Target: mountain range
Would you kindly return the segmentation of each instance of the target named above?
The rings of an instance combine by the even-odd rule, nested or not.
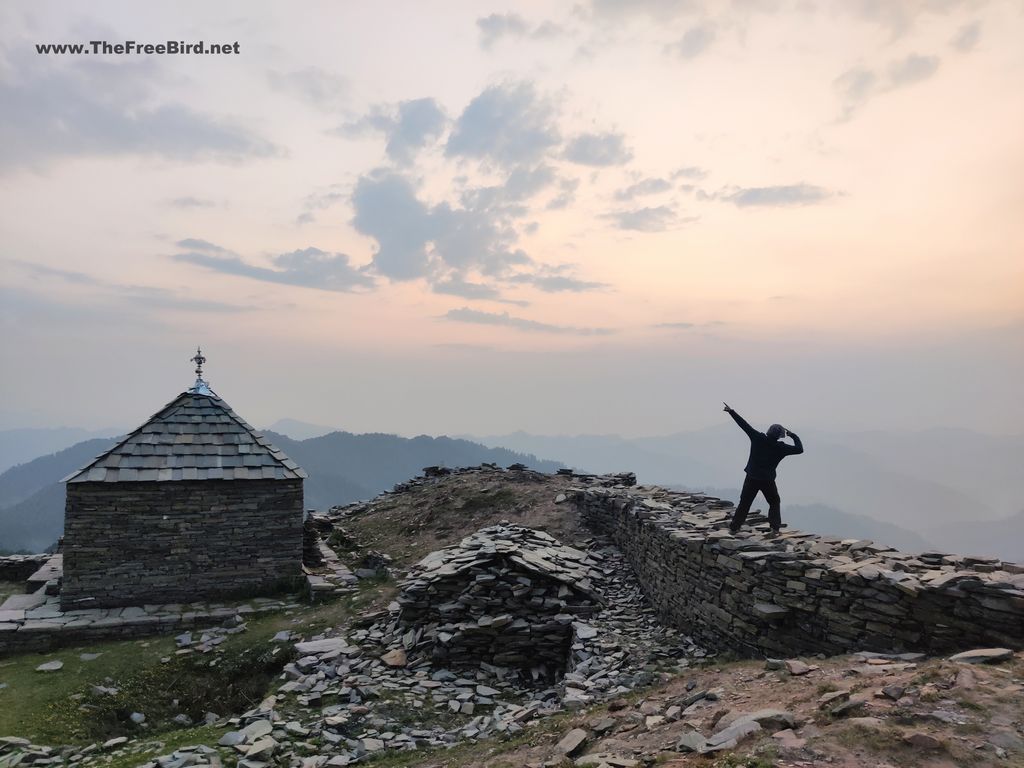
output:
[[[778,471],[785,516],[795,525],[820,533],[869,538],[915,551],[930,548],[1024,560],[1024,436],[994,436],[963,429],[933,429],[916,432],[871,431],[848,433],[800,430],[806,453],[785,460]],[[729,499],[741,483],[749,444],[746,436],[730,421],[714,427],[656,437],[627,438],[616,435],[542,436],[523,432],[486,436],[463,435],[468,439],[545,456],[556,456],[568,465],[596,472],[635,470],[640,483],[697,488]],[[766,507],[761,498],[754,506]]]
[[[962,429],[936,429],[917,432],[800,432],[807,452],[784,461],[779,472],[785,519],[793,527],[849,538],[866,538],[912,551],[937,549],[1024,561],[1024,472],[1024,436],[992,436]],[[281,419],[265,434],[311,474],[306,486],[306,507],[323,508],[372,496],[416,474],[427,465],[463,466],[491,462],[506,466],[517,461],[547,472],[564,465],[591,472],[636,471],[639,482],[700,490],[735,501],[747,450],[747,439],[732,423],[664,436],[629,438],[613,435],[544,436],[518,432],[503,435],[407,438],[384,434],[354,434],[291,419]],[[57,481],[114,443],[110,438],[88,440],[0,473],[0,550],[37,550],[49,547],[60,533],[63,516],[63,489]]]

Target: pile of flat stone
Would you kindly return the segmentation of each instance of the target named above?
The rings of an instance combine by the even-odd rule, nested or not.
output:
[[[482,661],[498,666],[530,669],[536,676],[549,678],[565,669],[574,620],[592,615],[599,607],[593,584],[596,562],[583,551],[565,545],[544,532],[506,523],[480,530],[455,545],[431,553],[412,568],[409,577],[400,585],[398,625],[401,631],[410,633],[410,650],[427,646],[434,661],[454,665],[475,665]]]

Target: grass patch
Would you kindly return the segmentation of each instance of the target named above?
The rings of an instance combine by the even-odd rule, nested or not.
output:
[[[713,768],[772,768],[776,765],[774,749],[759,755],[747,755],[743,756],[733,753],[717,760],[711,764]]]
[[[199,722],[208,710],[224,717],[257,705],[292,652],[289,644],[271,644],[273,634],[288,629],[307,638],[347,623],[356,611],[388,599],[390,590],[368,586],[341,600],[250,619],[247,631],[230,637],[220,646],[224,653],[177,655],[172,636],[105,642],[40,654],[34,652],[0,659],[0,681],[8,686],[0,690],[0,735],[20,736],[42,744],[84,744],[118,735],[148,735],[163,741],[182,734],[202,732],[170,722],[175,715],[183,713]],[[34,671],[40,663],[60,659],[65,667],[57,672],[44,673]],[[148,728],[143,730],[128,721],[132,711],[146,714]],[[93,685],[119,690],[115,695],[92,693]],[[100,653],[94,661],[81,661],[81,653]],[[171,657],[170,663],[161,663],[163,657]]]
[[[8,597],[15,594],[23,594],[25,590],[25,582],[0,581],[0,604]]]
[[[127,754],[113,756],[103,763],[104,768],[135,768],[143,762],[147,762],[159,756],[168,754],[182,747],[215,743],[226,730],[212,726],[202,726],[193,728],[185,728],[168,734],[162,735],[156,740],[142,742]]]

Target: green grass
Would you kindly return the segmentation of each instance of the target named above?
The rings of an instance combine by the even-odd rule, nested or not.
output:
[[[0,581],[0,604],[8,597],[12,595],[24,593],[25,589],[25,584],[22,582]]]
[[[139,743],[141,748],[132,750],[127,754],[114,756],[110,760],[103,763],[103,768],[134,768],[159,756],[168,754],[181,747],[203,744],[209,745],[215,743],[226,729],[209,726],[198,727],[181,729],[175,732],[161,735],[156,739]]]
[[[0,681],[8,686],[0,690],[0,736],[19,736],[43,744],[85,744],[119,735],[146,735],[163,740],[165,734],[186,738],[190,730],[170,722],[174,715],[184,712],[198,722],[208,710],[224,717],[254,706],[264,697],[278,671],[290,657],[291,645],[270,643],[273,634],[286,629],[309,637],[347,622],[354,612],[376,601],[386,599],[386,590],[368,586],[343,600],[250,619],[247,631],[230,637],[220,646],[224,653],[176,655],[173,637],[103,642],[41,654],[24,654],[0,659]],[[52,660],[64,661],[64,668],[56,672],[35,672],[37,665]],[[129,722],[131,712],[145,713],[149,727],[144,731]],[[93,685],[120,689],[116,695],[93,694]],[[94,661],[80,661],[82,652],[102,654]],[[172,661],[163,664],[161,658],[170,656]],[[171,706],[176,697],[180,706]]]

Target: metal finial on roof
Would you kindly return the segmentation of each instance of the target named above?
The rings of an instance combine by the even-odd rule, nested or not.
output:
[[[189,389],[189,392],[206,395],[212,395],[213,393],[208,384],[202,377],[203,372],[202,367],[207,360],[203,355],[200,347],[197,346],[197,350],[196,355],[189,361],[196,363],[195,373],[197,378],[193,387]]]

